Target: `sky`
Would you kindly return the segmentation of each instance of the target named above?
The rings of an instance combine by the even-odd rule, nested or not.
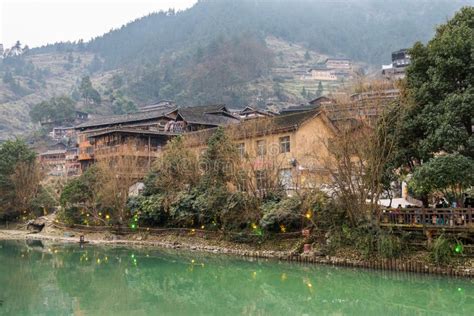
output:
[[[93,37],[101,35],[130,21],[150,13],[171,8],[181,10],[191,7],[197,0],[0,0],[0,42],[6,47],[11,47],[17,40],[31,47],[36,47],[55,42],[82,39],[86,41]]]

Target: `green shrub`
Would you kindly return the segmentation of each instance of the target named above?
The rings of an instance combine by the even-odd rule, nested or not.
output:
[[[58,214],[58,219],[62,222],[69,225],[76,224],[83,224],[84,218],[84,216],[83,216],[80,208],[76,206],[71,206],[67,207],[63,207],[59,213]]]
[[[244,230],[249,227],[249,223],[257,223],[260,216],[258,205],[258,201],[255,197],[243,192],[234,192],[228,196],[226,204],[220,213],[220,222],[224,230],[229,230],[233,231],[238,230]]]
[[[382,256],[386,258],[396,258],[401,256],[403,249],[403,243],[401,238],[391,233],[382,233],[378,235],[377,243],[377,247],[378,253]]]
[[[169,215],[166,211],[164,207],[164,196],[159,194],[156,194],[148,196],[140,196],[133,198],[129,200],[127,205],[131,212],[132,218],[137,218],[139,225],[150,226],[162,226],[166,225],[169,219]]]
[[[206,190],[197,195],[193,204],[194,209],[198,212],[198,225],[206,225],[214,223],[221,224],[221,215],[223,211],[227,206],[227,202],[230,196],[230,194],[224,186],[211,186],[206,188]]]
[[[30,203],[30,210],[36,217],[43,216],[45,212],[50,213],[54,211],[56,206],[57,206],[57,202],[52,193],[42,186],[40,186],[37,194]]]
[[[300,229],[303,221],[302,200],[297,196],[282,200],[279,202],[267,202],[262,206],[263,216],[260,222],[262,228],[267,231],[276,232],[280,231],[280,225],[284,225],[288,231],[298,229]]]
[[[198,212],[195,207],[194,203],[197,197],[197,192],[193,191],[189,192],[187,191],[183,191],[178,193],[175,199],[171,203],[169,211],[171,218],[170,224],[173,226],[190,227],[195,226],[198,222]]]
[[[452,248],[453,250],[453,243],[442,235],[438,236],[430,246],[430,256],[433,262],[439,265],[442,264],[447,264],[451,261],[453,253]]]

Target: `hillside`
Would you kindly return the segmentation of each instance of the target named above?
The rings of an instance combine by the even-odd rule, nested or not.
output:
[[[173,11],[153,13],[96,38],[86,43],[82,41],[55,44],[29,50],[23,55],[0,60],[0,121],[0,140],[33,129],[28,113],[32,106],[53,96],[65,95],[72,96],[77,102],[77,108],[92,113],[101,114],[122,113],[135,107],[129,104],[144,105],[164,99],[176,101],[180,105],[225,103],[235,108],[249,103],[260,106],[272,103],[282,106],[293,103],[301,103],[319,93],[329,94],[351,83],[344,80],[330,81],[302,80],[302,73],[319,65],[328,57],[347,57],[353,60],[356,69],[378,69],[381,63],[389,62],[391,51],[410,46],[417,40],[424,41],[433,35],[435,26],[443,22],[463,5],[472,5],[474,0],[416,0],[371,0],[321,1],[298,0],[268,1],[246,0],[235,1],[227,0],[216,1],[202,0],[190,9],[180,12]],[[90,76],[94,86],[102,96],[102,105],[94,107],[85,106],[77,95],[77,89],[83,76]],[[117,99],[128,106],[117,105]]]
[[[347,0],[343,1],[309,0],[264,1],[258,0],[222,0],[218,1],[204,0],[198,2],[194,7],[182,12],[163,12],[151,14],[93,40],[87,45],[88,49],[104,57],[108,66],[113,67],[125,63],[139,63],[155,60],[164,54],[185,48],[191,50],[222,36],[231,37],[246,33],[264,37],[274,36],[293,43],[303,43],[306,47],[330,55],[340,55],[372,64],[380,64],[390,59],[386,52],[410,46],[417,40],[425,41],[433,35],[434,26],[446,21],[457,10],[464,5],[473,5],[473,0]]]
[[[17,135],[21,135],[35,127],[31,122],[29,111],[33,105],[56,96],[66,95],[70,96],[76,88],[81,78],[91,72],[89,68],[93,60],[93,54],[85,52],[77,53],[55,52],[51,53],[27,54],[17,57],[13,60],[7,59],[0,66],[0,112],[0,140]],[[99,87],[102,82],[107,82],[107,71],[95,76],[94,81]],[[74,59],[72,63],[68,62],[69,55]],[[5,79],[10,73],[12,81]]]

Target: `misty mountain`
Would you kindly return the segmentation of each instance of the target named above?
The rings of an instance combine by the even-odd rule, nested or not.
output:
[[[87,46],[88,50],[100,54],[106,61],[106,66],[113,67],[125,63],[157,60],[160,56],[184,49],[193,50],[221,36],[231,37],[247,33],[258,37],[275,36],[290,42],[303,43],[310,49],[326,54],[343,56],[373,64],[380,64],[389,60],[389,52],[404,47],[408,47],[418,40],[425,41],[433,35],[435,26],[446,21],[457,10],[464,5],[473,5],[473,0],[347,0],[339,1],[317,0],[283,0],[269,1],[247,0],[222,0],[218,1],[202,0],[190,9],[180,12],[169,11],[151,14],[110,32],[91,41]]]
[[[412,46],[415,41],[427,41],[434,34],[436,26],[447,21],[461,6],[474,4],[474,0],[313,0],[213,0],[201,0],[191,8],[178,12],[172,11],[152,13],[87,42],[81,41],[52,44],[28,50],[24,55],[0,59],[0,137],[21,132],[32,127],[27,114],[32,106],[53,96],[66,95],[78,100],[79,109],[102,115],[122,113],[124,109],[151,103],[164,99],[176,101],[180,105],[195,105],[211,103],[224,103],[236,107],[248,104],[264,105],[268,103],[301,103],[321,92],[325,94],[335,91],[346,82],[307,82],[300,79],[300,72],[319,65],[327,56],[352,58],[360,67],[372,66],[376,68],[390,61],[390,52]],[[104,100],[101,105],[94,108],[82,108],[76,94],[83,76],[89,76]],[[126,107],[117,105],[117,100],[121,100]]]

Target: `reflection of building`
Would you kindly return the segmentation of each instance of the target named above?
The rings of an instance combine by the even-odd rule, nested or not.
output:
[[[405,73],[406,69],[411,63],[411,58],[409,54],[407,49],[402,49],[392,53],[392,63],[388,65],[382,65],[382,73],[386,78],[393,79],[401,79],[405,77]]]

